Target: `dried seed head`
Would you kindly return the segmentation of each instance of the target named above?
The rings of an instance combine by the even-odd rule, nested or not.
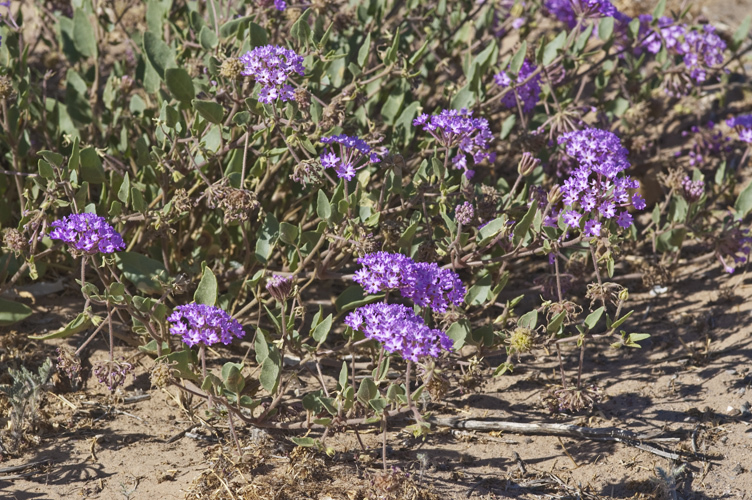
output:
[[[18,255],[27,252],[29,244],[23,236],[21,232],[14,228],[9,228],[5,230],[3,238],[3,246]]]
[[[13,93],[13,89],[12,82],[7,76],[0,76],[0,99],[5,99],[9,97]]]
[[[590,283],[587,287],[586,298],[591,299],[591,308],[597,300],[603,303],[610,303],[615,304],[619,299],[619,295],[625,288],[617,283],[609,282],[600,284],[598,283]]]
[[[220,76],[224,78],[233,79],[238,79],[242,77],[242,72],[245,68],[245,65],[237,58],[228,58],[222,62],[219,71]]]
[[[311,102],[311,96],[309,92],[305,89],[301,87],[302,88],[297,88],[294,92],[294,99],[298,104],[301,109],[309,109]]]
[[[247,221],[251,219],[253,214],[257,211],[260,205],[254,192],[242,189],[225,187],[216,190],[216,195],[219,200],[218,207],[224,211],[224,223],[229,224],[233,222]]]
[[[174,379],[172,372],[172,370],[168,364],[163,362],[155,365],[152,370],[150,376],[151,385],[155,387],[162,388],[168,387]]]

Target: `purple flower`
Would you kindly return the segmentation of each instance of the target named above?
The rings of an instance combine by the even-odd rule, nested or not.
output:
[[[298,55],[293,51],[280,46],[267,45],[257,47],[240,57],[240,61],[245,65],[245,69],[240,74],[247,76],[252,76],[262,87],[259,93],[259,102],[266,103],[271,103],[279,99],[286,101],[294,99],[294,91],[292,87],[285,83],[289,75],[296,73],[302,76],[304,74],[303,57]]]
[[[430,133],[438,142],[442,146],[448,149],[457,147],[459,150],[456,156],[451,159],[454,166],[465,170],[465,175],[469,178],[473,176],[468,168],[466,154],[471,155],[476,164],[487,158],[492,163],[495,159],[495,153],[488,153],[488,142],[494,137],[485,118],[473,118],[472,111],[463,108],[462,110],[443,110],[439,115],[432,115],[422,114],[413,121],[413,126],[420,126],[425,131]]]
[[[734,128],[738,133],[739,139],[744,142],[752,143],[752,114],[747,115],[743,115],[728,119],[726,122],[727,126]]]
[[[688,94],[691,89],[691,81],[701,85],[707,78],[708,70],[723,64],[726,44],[715,32],[715,28],[711,25],[703,25],[702,29],[693,29],[686,24],[678,24],[672,19],[668,17],[663,17],[658,20],[657,26],[649,26],[653,19],[651,15],[644,15],[639,18],[641,22],[641,32],[647,33],[646,37],[641,34],[643,48],[653,54],[657,54],[663,48],[672,56],[682,63],[687,70],[683,73],[672,72],[666,73],[670,76],[664,82],[665,89],[668,94],[674,97]]]
[[[98,253],[103,253],[107,254],[124,250],[126,246],[121,235],[102,217],[92,213],[84,213],[80,214],[73,214],[51,223],[52,230],[49,238],[62,240],[78,251],[92,255]]]
[[[594,19],[604,17],[613,17],[620,21],[625,18],[628,23],[630,18],[619,12],[609,0],[547,0],[545,3],[545,8],[551,15],[568,24],[570,28],[575,28],[578,18],[589,19]]]
[[[399,289],[403,296],[411,299],[418,305],[422,307],[430,307],[439,312],[445,312],[449,304],[459,305],[463,302],[466,290],[464,286],[456,273],[449,269],[442,269],[435,263],[417,263],[405,255],[385,252],[375,252],[362,257],[357,260],[363,267],[355,273],[354,281],[360,284],[367,292],[372,294],[391,289]]]
[[[266,288],[275,299],[280,302],[284,301],[291,295],[293,284],[293,276],[288,276],[274,275],[267,279]]]
[[[378,303],[366,305],[355,310],[347,316],[344,322],[354,330],[363,332],[366,337],[379,341],[387,352],[398,352],[404,359],[416,362],[427,356],[436,358],[440,355],[442,350],[450,351],[454,343],[445,333],[439,330],[429,328],[420,317],[416,316],[412,309],[403,305]]]
[[[692,136],[688,153],[690,166],[698,166],[709,165],[715,160],[721,159],[723,155],[731,150],[730,141],[730,137],[725,136],[722,131],[715,128],[714,122],[710,121],[704,126],[692,126],[690,131],[682,131],[682,137]],[[685,151],[678,151],[675,156],[681,156]]]
[[[320,138],[321,142],[328,145],[332,149],[326,149],[320,157],[321,163],[324,168],[334,168],[336,173],[339,178],[343,178],[348,181],[355,177],[356,171],[364,166],[368,163],[376,163],[380,162],[380,158],[364,140],[342,134]],[[339,144],[338,152],[335,153],[333,144]]]
[[[569,209],[561,213],[565,223],[573,227],[579,227],[580,217],[585,215],[588,220],[596,220],[600,217],[612,220],[617,214],[617,208],[627,207],[631,204],[635,209],[644,209],[645,200],[638,194],[629,195],[629,189],[638,189],[639,183],[627,175],[618,176],[630,166],[627,157],[628,153],[617,136],[610,132],[592,128],[562,134],[558,139],[559,144],[564,145],[565,152],[579,164],[565,180],[561,189],[564,203]],[[632,221],[631,215],[625,211],[618,215],[616,222],[622,227],[628,227]],[[593,235],[596,230],[600,233],[601,225],[586,225],[585,233]]]
[[[600,232],[602,227],[601,223],[594,219],[590,219],[585,224],[584,231],[585,235],[595,237],[600,236]]]
[[[190,347],[200,343],[208,346],[220,342],[226,345],[230,344],[233,338],[242,338],[245,334],[241,325],[226,312],[218,307],[193,303],[185,305],[177,306],[174,311],[167,319],[171,323],[170,333],[174,335],[180,335],[183,341]]]
[[[517,104],[517,99],[519,99],[524,113],[528,113],[532,111],[537,103],[541,90],[540,84],[541,80],[540,73],[522,85],[518,85],[518,82],[523,82],[528,79],[533,72],[538,68],[525,58],[517,76],[514,76],[502,71],[494,76],[495,83],[500,86],[505,88],[510,86],[514,87],[513,92],[507,92],[501,100],[503,105],[510,109],[516,108]]]

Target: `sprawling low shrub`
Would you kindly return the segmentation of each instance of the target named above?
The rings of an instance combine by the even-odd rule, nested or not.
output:
[[[497,377],[540,354],[558,355],[561,381],[546,396],[552,411],[572,412],[592,408],[604,390],[582,370],[587,353],[609,347],[636,347],[650,335],[634,332],[627,290],[617,277],[640,271],[647,286],[665,285],[678,262],[717,260],[727,273],[746,263],[751,247],[747,216],[752,206],[752,187],[742,187],[752,134],[749,109],[739,100],[749,23],[731,36],[658,3],[653,13],[621,12],[607,0],[387,1],[246,2],[154,0],[108,4],[86,0],[71,4],[33,3],[37,23],[26,22],[20,11],[6,9],[0,67],[1,131],[0,220],[4,231],[0,292],[23,282],[70,274],[86,299],[81,313],[67,325],[38,339],[69,338],[75,349],[60,350],[61,371],[79,378],[78,360],[91,339],[108,331],[109,359],[94,369],[99,381],[115,392],[125,384],[134,365],[114,355],[115,330],[132,332],[156,362],[151,381],[158,386],[177,386],[235,424],[323,430],[321,441],[302,437],[298,443],[319,446],[330,433],[350,424],[386,424],[395,413],[411,412],[416,434],[429,431],[418,405],[470,387],[480,359],[493,360]],[[241,340],[254,349],[250,357],[237,356],[219,369],[206,364],[211,350]],[[32,314],[28,305],[2,298],[0,323],[8,325]],[[297,396],[289,389],[298,376],[309,376],[319,387]],[[571,366],[561,352],[579,349],[579,364]]]

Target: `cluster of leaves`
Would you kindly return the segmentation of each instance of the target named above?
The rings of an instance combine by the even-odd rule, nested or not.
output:
[[[121,320],[144,340],[142,349],[170,366],[177,385],[225,406],[242,419],[259,426],[271,423],[298,372],[311,371],[322,387],[301,397],[307,424],[335,428],[355,419],[378,423],[390,409],[411,407],[428,393],[440,399],[454,376],[445,357],[425,362],[418,372],[424,383],[410,393],[410,368],[402,381],[387,376],[400,361],[342,323],[344,313],[386,297],[366,294],[352,279],[357,257],[379,250],[404,254],[420,262],[436,262],[457,272],[468,289],[463,305],[439,314],[417,308],[427,322],[442,328],[467,357],[504,349],[509,357],[495,373],[511,370],[513,358],[533,350],[592,345],[609,338],[614,346],[638,347],[647,334],[625,332],[627,291],[608,280],[626,267],[619,258],[629,252],[660,268],[675,266],[688,242],[722,259],[749,253],[744,221],[752,207],[752,186],[732,197],[747,156],[742,147],[728,147],[701,165],[661,154],[662,131],[698,125],[719,113],[741,75],[735,73],[748,47],[749,21],[727,41],[726,64],[709,69],[705,84],[693,85],[684,97],[663,91],[687,67],[665,48],[653,57],[638,49],[646,37],[639,19],[581,16],[574,27],[562,23],[542,2],[407,1],[315,2],[307,9],[278,10],[264,2],[150,0],[107,5],[85,0],[68,5],[33,5],[41,22],[28,29],[20,14],[5,27],[0,49],[2,116],[0,151],[9,170],[0,171],[0,223],[5,230],[0,267],[0,290],[80,264],[85,310],[67,326],[39,338],[69,338],[95,327],[99,330]],[[664,189],[653,203],[652,217],[640,218],[626,230],[604,220],[602,234],[592,237],[556,217],[564,211],[560,187],[574,166],[555,141],[563,134],[590,126],[618,134],[633,165],[656,165]],[[204,359],[169,334],[168,310],[191,299],[224,309],[252,332],[255,362],[227,362],[218,376],[201,369]],[[51,220],[82,211],[103,215],[123,236],[127,249],[108,256],[88,255],[78,260],[48,237]],[[443,143],[413,123],[422,114],[437,114],[443,109],[468,110],[487,121],[492,138],[469,176],[460,166],[466,145]],[[260,103],[261,86],[244,67],[240,56],[266,45],[280,45],[303,56],[304,75],[289,75],[295,98]],[[381,160],[359,166],[353,179],[336,178],[320,158],[331,144],[321,139],[339,134],[360,138]],[[335,387],[327,385],[321,367],[356,351],[371,354],[376,365],[365,377],[356,377],[355,364],[343,362]],[[289,297],[275,297],[263,285],[273,272],[293,275],[297,285]],[[21,303],[0,299],[0,325],[23,320],[32,310]],[[685,177],[706,183],[702,195],[690,201],[680,188]],[[508,293],[508,283],[527,283],[535,276],[534,294]],[[589,306],[572,292],[587,287]],[[663,0],[652,14],[656,20],[666,14]],[[534,78],[538,89],[518,91]],[[562,367],[562,390],[570,385]],[[582,388],[582,365],[575,386]],[[547,272],[535,270],[548,259]],[[672,15],[685,23],[686,12]]]

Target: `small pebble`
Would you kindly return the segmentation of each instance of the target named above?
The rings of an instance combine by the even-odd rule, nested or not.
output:
[[[733,368],[725,370],[725,373],[729,375],[735,375],[737,374],[737,370]]]

